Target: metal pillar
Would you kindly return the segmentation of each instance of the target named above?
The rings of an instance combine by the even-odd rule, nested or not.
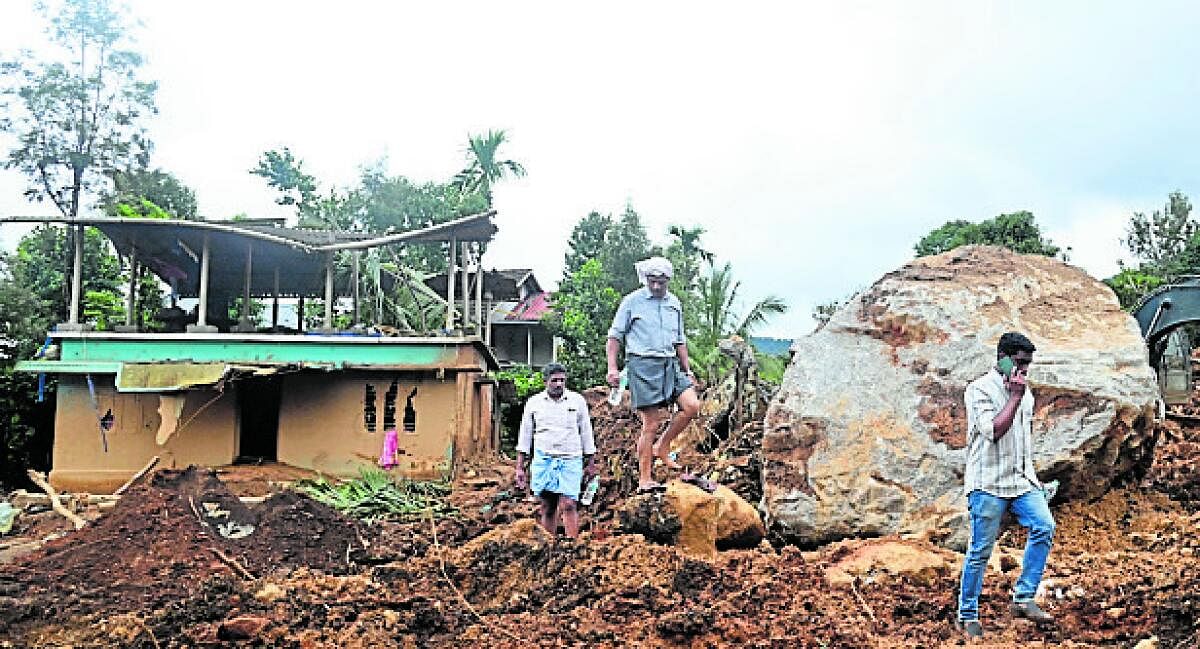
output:
[[[455,277],[457,261],[457,242],[456,238],[451,238],[449,249],[450,253],[449,266],[447,272],[447,307],[445,329],[449,332],[453,332],[454,318],[454,308],[455,300],[454,296],[455,288]]]
[[[476,283],[475,292],[475,319],[477,327],[477,334],[482,338],[484,334],[483,332],[486,325],[483,319],[482,300],[483,273],[482,266],[482,244],[476,242],[476,253],[475,257],[476,267],[475,279]]]
[[[130,271],[129,288],[126,303],[126,311],[125,326],[132,328],[135,324],[136,294],[137,286],[137,278],[138,264],[136,254],[136,246],[131,246],[129,258]]]
[[[333,326],[333,257],[331,253],[327,258],[326,263],[325,294],[325,303],[324,326],[325,330],[332,330]]]
[[[82,263],[85,233],[83,226],[74,226],[76,230],[74,238],[71,292],[71,299],[68,317],[68,323],[77,327],[80,322],[80,318],[82,295]]]
[[[469,265],[470,261],[469,250],[469,243],[464,241],[461,245],[462,267],[461,273],[462,291],[462,316],[464,333],[468,326],[471,314],[469,303],[470,298],[469,281]]]
[[[531,367],[533,366],[533,354],[532,331],[532,326],[526,326],[527,338],[527,365]]]
[[[276,330],[279,325],[278,319],[279,315],[279,268],[275,267],[273,274],[274,275],[273,290],[272,313],[272,329]]]
[[[353,326],[357,327],[360,323],[360,272],[361,252],[356,249],[353,253],[352,290],[353,316]]]
[[[255,327],[251,319],[251,288],[253,263],[252,256],[253,245],[249,244],[247,246],[241,314],[240,312],[238,330],[246,332],[254,331]]]

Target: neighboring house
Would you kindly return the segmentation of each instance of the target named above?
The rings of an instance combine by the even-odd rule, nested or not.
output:
[[[498,445],[494,385],[487,372],[499,366],[480,336],[390,337],[332,330],[331,308],[320,331],[288,334],[255,331],[251,323],[208,318],[237,295],[271,299],[275,315],[280,297],[321,298],[327,306],[354,293],[349,286],[335,286],[330,260],[335,252],[415,241],[487,241],[495,234],[491,212],[415,232],[374,238],[368,234],[335,234],[257,225],[140,219],[94,218],[77,221],[103,231],[124,258],[146,265],[184,297],[198,297],[197,312],[182,319],[187,332],[147,333],[127,325],[122,332],[94,332],[79,323],[78,312],[48,335],[58,344],[57,358],[18,362],[16,370],[59,375],[51,481],[64,490],[102,492],[119,486],[156,454],[161,466],[222,465],[243,461],[277,461],[338,476],[351,476],[378,459],[387,429],[396,428],[400,439],[397,471],[404,476],[425,478],[451,474],[462,460],[494,452]]]
[[[483,338],[491,348],[498,362],[503,366],[522,364],[538,368],[557,360],[555,339],[540,320],[551,308],[551,294],[543,290],[530,269],[484,270],[484,284],[482,288],[483,311],[486,315],[487,325]],[[438,275],[425,282],[433,290],[443,294],[446,290],[446,275]],[[470,285],[474,287],[474,275],[471,275]]]

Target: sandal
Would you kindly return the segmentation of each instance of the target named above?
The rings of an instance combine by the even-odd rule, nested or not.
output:
[[[653,483],[648,485],[639,485],[637,489],[637,494],[641,495],[648,494],[652,494],[665,492],[667,489],[666,485],[659,483]]]
[[[684,473],[679,478],[680,481],[688,484],[691,484],[711,494],[717,490],[718,486],[715,482],[699,475],[691,473]]]

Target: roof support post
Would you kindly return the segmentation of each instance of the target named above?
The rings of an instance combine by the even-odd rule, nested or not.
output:
[[[358,249],[353,252],[353,261],[352,280],[353,326],[357,327],[360,323],[360,271],[361,253]]]
[[[457,262],[457,239],[452,237],[450,241],[449,250],[450,255],[449,260],[449,266],[447,272],[447,298],[446,303],[447,307],[445,328],[448,333],[452,333],[454,324],[455,288],[455,277]]]
[[[68,321],[59,325],[58,329],[66,331],[79,331],[90,328],[80,322],[82,295],[82,263],[85,232],[83,226],[70,225],[67,227],[73,229],[73,250],[70,301],[67,317]]]
[[[333,280],[333,252],[327,256],[326,262],[325,295],[324,329],[330,332],[333,328],[333,303],[334,299]]]
[[[196,325],[188,325],[187,329],[188,333],[215,333],[217,328],[207,324],[207,314],[209,283],[209,275],[211,256],[209,235],[206,233],[203,238],[199,284],[199,303],[197,309],[198,317]]]
[[[298,297],[297,306],[297,331],[302,333],[305,329],[304,313],[305,311],[305,299],[303,293]]]
[[[476,333],[481,337],[484,335],[483,330],[486,325],[483,320],[482,309],[482,289],[483,283],[482,260],[482,244],[478,242],[474,244],[476,249],[475,262],[475,280],[476,284],[475,289],[475,320],[477,328]]]
[[[532,330],[532,326],[527,326],[525,327],[527,334],[527,365],[532,368],[533,366],[533,353]]]
[[[128,293],[126,297],[126,312],[124,324],[114,327],[114,330],[120,332],[137,332],[135,311],[137,306],[136,295],[137,289],[138,265],[136,244],[132,244],[128,258],[129,264],[129,274]]]
[[[271,322],[272,330],[277,330],[279,325],[278,319],[279,315],[279,295],[280,291],[279,286],[280,282],[278,266],[275,266],[273,274],[273,282],[272,318]]]
[[[468,327],[471,313],[469,302],[470,298],[469,281],[469,276],[468,276],[470,260],[469,251],[469,243],[464,241],[460,244],[462,260],[461,266],[462,298],[462,310],[463,328],[465,332]]]
[[[242,302],[237,330],[243,332],[254,332],[256,328],[251,318],[251,287],[253,264],[253,245],[249,243],[247,245]]]

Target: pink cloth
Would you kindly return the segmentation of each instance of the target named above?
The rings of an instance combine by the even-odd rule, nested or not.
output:
[[[378,463],[382,468],[389,469],[397,465],[398,441],[398,432],[394,429],[390,429],[385,432],[383,447]]]

